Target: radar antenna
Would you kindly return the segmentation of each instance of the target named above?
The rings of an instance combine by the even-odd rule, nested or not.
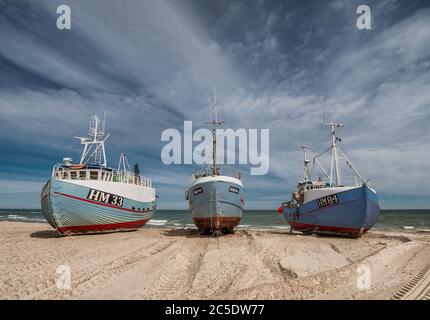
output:
[[[104,143],[109,138],[109,134],[105,135],[104,128],[105,130],[105,121],[100,119],[97,115],[91,115],[89,120],[88,133],[91,138],[76,137],[84,147],[80,160],[80,164],[89,164],[98,165],[103,167],[107,167],[106,157]]]
[[[304,182],[308,182],[310,177],[309,170],[309,166],[308,166],[310,162],[307,158],[307,154],[308,148],[306,145],[301,145],[300,147],[304,153]]]

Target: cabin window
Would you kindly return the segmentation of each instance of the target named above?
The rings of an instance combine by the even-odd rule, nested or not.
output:
[[[90,180],[98,180],[98,172],[96,171],[90,171]]]
[[[85,180],[86,178],[86,171],[80,171],[79,173],[79,177],[81,180]]]
[[[133,205],[132,210],[135,210],[135,207]]]
[[[77,178],[77,172],[75,171],[71,171],[70,174],[71,174],[71,178],[72,180],[76,180]]]

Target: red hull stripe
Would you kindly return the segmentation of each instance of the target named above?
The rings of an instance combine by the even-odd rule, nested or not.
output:
[[[41,202],[43,202],[43,200],[49,195],[47,194],[41,198]]]
[[[323,226],[311,224],[293,223],[291,223],[291,224],[295,230],[296,228],[299,232],[300,230],[317,229],[323,231],[329,231],[354,234],[359,234],[361,229],[355,228],[334,227],[332,226]],[[365,232],[369,229],[363,229],[363,232]]]
[[[155,210],[155,208],[148,210],[144,210],[142,211],[119,207],[114,205],[102,203],[91,200],[78,197],[71,195],[66,194],[59,192],[54,192],[57,194],[74,199],[94,204],[108,207],[131,212],[141,213],[145,213],[150,212]]]
[[[61,234],[62,233],[69,231],[77,232],[92,231],[103,231],[108,230],[125,229],[129,228],[128,229],[140,227],[144,225],[149,219],[144,219],[142,220],[119,223],[96,225],[71,226],[59,227],[58,230]]]

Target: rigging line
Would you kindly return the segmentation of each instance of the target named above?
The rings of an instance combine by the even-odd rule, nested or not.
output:
[[[214,196],[214,192],[217,192],[217,182],[215,179],[214,184],[212,190],[211,198],[210,213],[210,219],[211,227],[212,237],[216,238],[217,242],[218,249],[220,248],[218,235],[219,234],[214,232],[214,227],[212,214],[213,212],[213,205],[212,205],[214,202],[215,201],[215,206],[217,207],[217,197],[215,194],[215,200],[214,199],[213,201]],[[215,209],[218,211],[217,208]]]
[[[210,219],[211,229],[212,237],[214,237],[213,224],[212,214],[213,208],[213,198],[214,190],[214,186],[212,186],[212,191],[210,205]]]
[[[308,135],[307,133],[309,144],[308,143],[309,148],[309,152],[310,151],[314,154],[313,150],[315,145],[315,141],[316,141],[318,136],[320,138],[323,127],[324,119],[324,112],[326,111],[323,111],[323,114],[321,118],[321,121],[318,133],[317,135],[310,133],[314,133],[314,131],[312,130],[308,130]],[[310,175],[313,176],[313,165],[311,169]]]
[[[319,153],[313,157],[314,160],[320,156],[326,153],[327,152],[331,149],[332,149],[332,146],[329,147],[323,151]]]
[[[217,181],[215,182],[216,190],[216,213],[218,216],[219,209],[218,205],[219,191],[217,185]],[[220,249],[219,236],[219,232],[216,232],[216,237],[218,249]]]
[[[339,185],[335,184],[332,178],[333,177],[330,177],[326,171],[317,159],[314,158],[314,163],[316,162],[317,164],[321,169],[333,185],[337,186]]]
[[[344,159],[348,165],[358,177],[364,183],[366,183],[365,178],[360,175],[358,171],[353,165],[349,159],[339,147],[338,148],[338,152],[339,150],[341,154],[344,158]]]

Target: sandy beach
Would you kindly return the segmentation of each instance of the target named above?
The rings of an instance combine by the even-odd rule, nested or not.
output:
[[[283,231],[240,230],[233,235],[223,236],[218,239],[200,236],[195,230],[181,230],[157,228],[144,228],[137,231],[105,234],[62,237],[45,223],[0,222],[0,299],[7,299],[421,299],[430,298],[430,233],[408,233],[372,232],[358,239],[296,235]],[[58,279],[63,267],[70,268],[70,287],[58,289]],[[359,285],[363,270],[370,270],[370,285]]]

